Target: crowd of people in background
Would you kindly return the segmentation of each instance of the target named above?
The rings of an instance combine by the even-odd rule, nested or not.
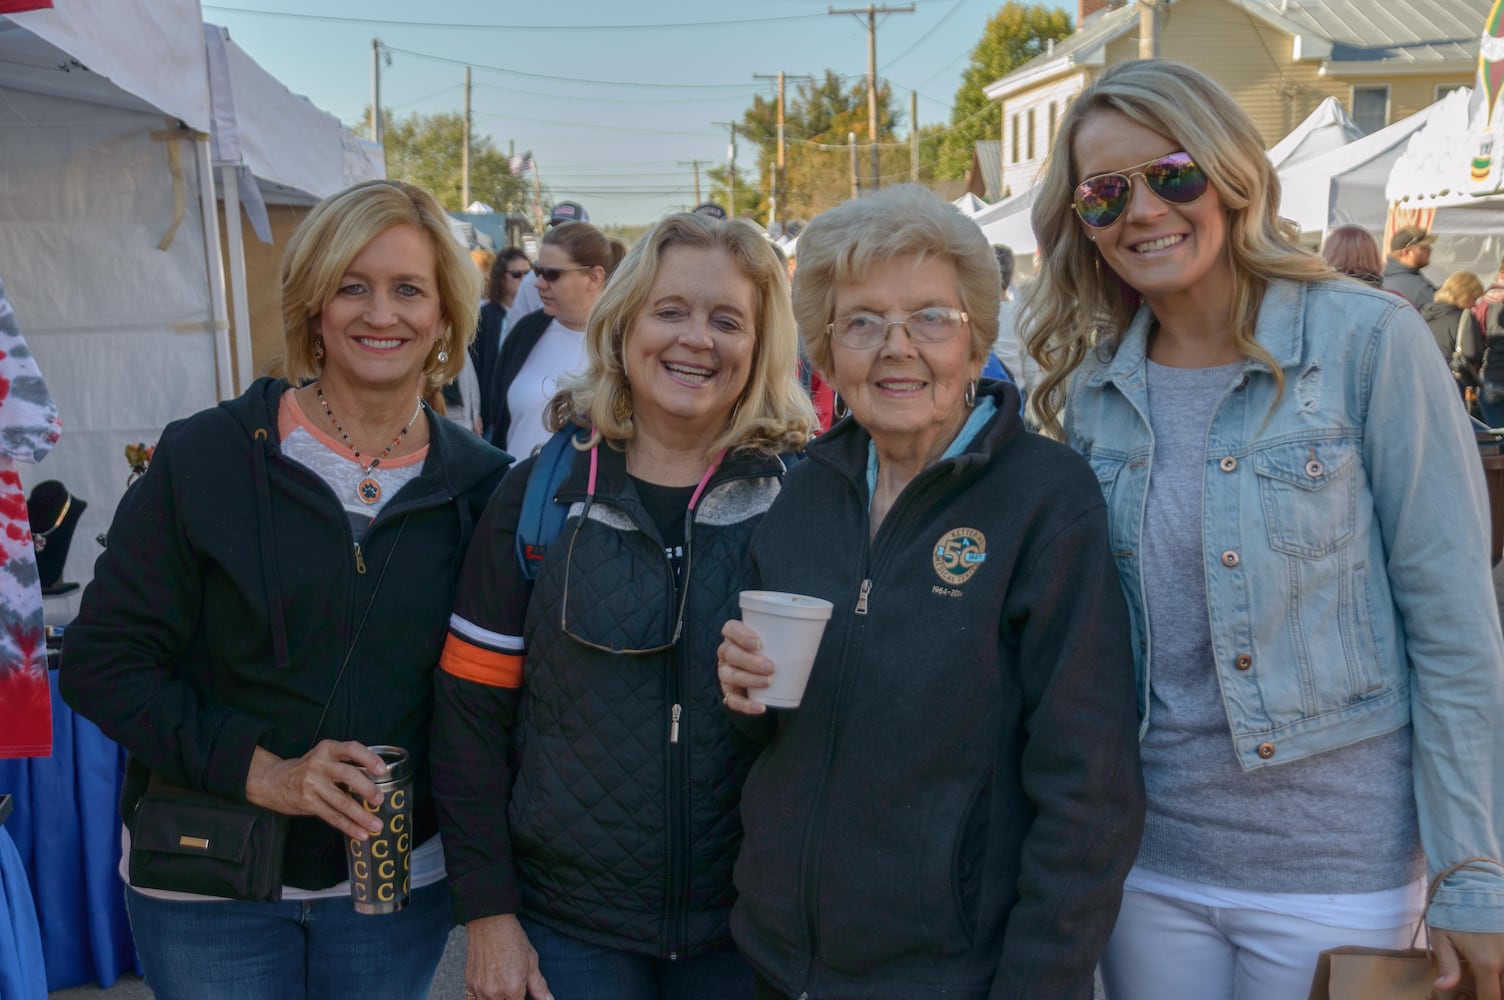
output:
[[[1426,924],[1440,991],[1471,975],[1483,1000],[1504,992],[1504,643],[1490,575],[1489,504],[1468,413],[1504,426],[1504,276],[1426,278],[1434,235],[1402,225],[1387,241],[1341,226],[1312,254],[1278,216],[1279,182],[1254,125],[1221,86],[1184,64],[1145,59],[1105,69],[1061,116],[1033,211],[1037,273],[1018,289],[1012,255],[931,191],[904,184],[849,201],[810,220],[790,261],[756,225],[710,204],[663,219],[629,250],[570,200],[555,204],[534,261],[518,246],[466,256],[430,193],[397,181],[368,181],[322,201],[292,236],[281,269],[286,372],[164,430],[149,469],[126,493],[63,649],[62,695],[129,751],[122,877],[146,978],[159,998],[426,996],[453,921],[467,927],[466,997],[481,1000],[908,1000],[914,996],[1062,998],[1272,1000],[1305,998],[1321,951],[1344,945],[1401,948]],[[158,878],[138,807],[168,787],[283,825],[275,855],[227,862],[274,873],[265,891]],[[410,901],[393,914],[354,913],[345,851],[380,832],[382,745],[401,745],[413,761]],[[799,708],[769,708],[759,696],[781,669],[737,606],[739,593],[796,592],[833,607]]]

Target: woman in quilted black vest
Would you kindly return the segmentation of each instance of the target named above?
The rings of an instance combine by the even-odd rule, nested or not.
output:
[[[528,479],[543,459],[523,461],[493,496],[468,555],[437,685],[435,778],[455,915],[468,929],[467,993],[488,1000],[558,997],[610,1000],[750,997],[752,975],[730,942],[731,868],[740,846],[739,792],[757,747],[734,729],[720,703],[714,651],[746,577],[745,553],[753,530],[779,490],[786,461],[809,437],[815,416],[795,377],[796,344],[786,276],[764,236],[745,222],[676,214],[665,220],[626,257],[587,321],[588,370],[562,382],[548,413],[551,429],[575,435],[571,469],[550,499],[569,505],[568,516],[531,578],[519,559],[517,541]]]

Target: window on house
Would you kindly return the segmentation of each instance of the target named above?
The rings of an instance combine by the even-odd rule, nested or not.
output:
[[[1011,162],[1018,163],[1020,159],[1020,117],[1016,112],[1012,117],[1011,121],[1012,133],[1012,149]]]
[[[1054,144],[1056,135],[1056,128],[1058,120],[1058,106],[1056,102],[1049,103],[1049,111],[1047,129],[1047,143],[1052,149]]]
[[[1027,113],[1026,131],[1027,157],[1028,161],[1032,161],[1036,158],[1035,139],[1036,127],[1035,114],[1035,110],[1031,107]]]
[[[1354,87],[1352,93],[1352,117],[1355,123],[1368,134],[1378,131],[1389,123],[1389,107],[1390,89],[1388,85]]]
[[[1440,84],[1435,87],[1435,95],[1434,99],[1439,101],[1448,94],[1454,91],[1466,89],[1467,85],[1463,84]]]

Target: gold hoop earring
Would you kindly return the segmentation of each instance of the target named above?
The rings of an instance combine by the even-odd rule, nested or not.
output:
[[[974,379],[968,382],[966,386],[963,398],[963,402],[968,409],[974,408],[976,404],[978,384],[978,380]]]

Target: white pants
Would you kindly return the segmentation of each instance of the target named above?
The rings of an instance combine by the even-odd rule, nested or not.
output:
[[[1317,957],[1322,950],[1345,945],[1397,948],[1408,947],[1414,924],[1379,930],[1357,930],[1333,927],[1295,917],[1252,909],[1213,907],[1130,889],[1125,891],[1117,923],[1100,964],[1107,1000],[1307,1000]]]

